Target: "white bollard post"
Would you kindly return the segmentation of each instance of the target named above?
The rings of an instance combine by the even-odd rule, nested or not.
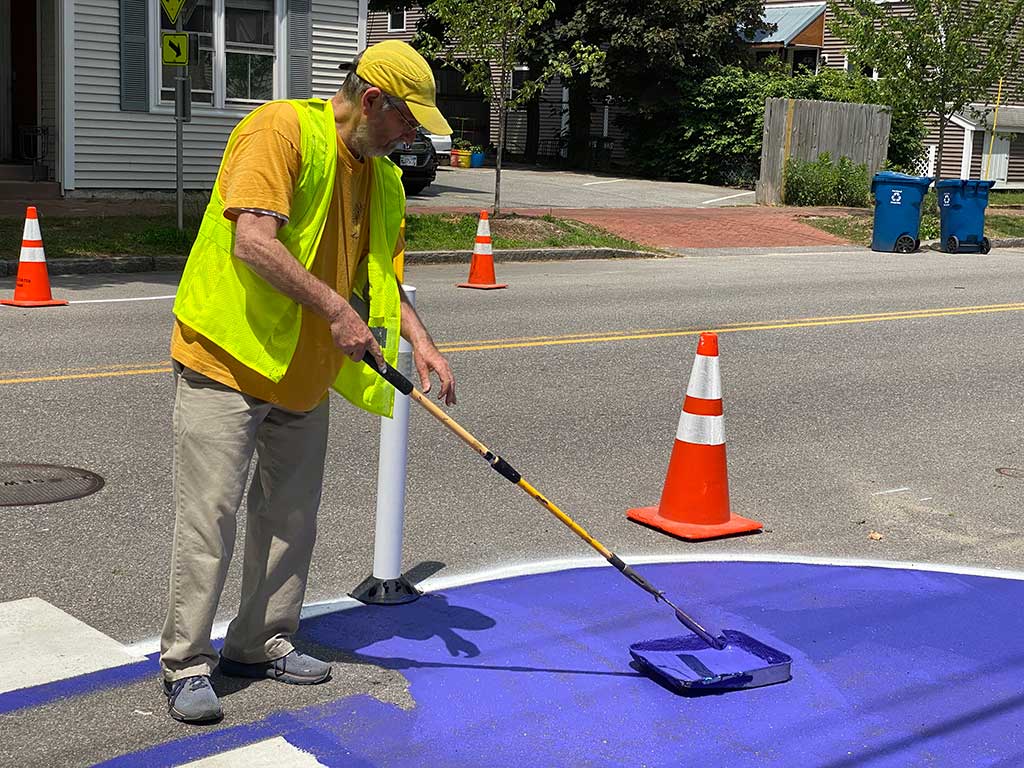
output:
[[[396,391],[392,419],[381,418],[374,555],[372,575],[366,578],[350,595],[366,604],[400,604],[416,600],[421,594],[401,573],[402,552],[410,398]],[[400,341],[397,369],[411,380],[413,371],[411,346],[403,337]],[[415,307],[415,287],[402,285],[411,306]]]

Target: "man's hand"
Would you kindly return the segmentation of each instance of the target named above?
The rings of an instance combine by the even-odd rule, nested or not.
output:
[[[361,361],[368,350],[377,361],[379,371],[384,369],[384,357],[378,344],[369,328],[350,304],[339,297],[336,307],[329,316],[330,329],[335,346],[354,361]]]
[[[438,376],[441,386],[438,399],[443,400],[446,405],[453,405],[457,403],[454,377],[447,360],[430,341],[425,341],[413,347],[413,360],[421,381],[421,392],[429,393],[431,386],[430,371],[434,372]]]

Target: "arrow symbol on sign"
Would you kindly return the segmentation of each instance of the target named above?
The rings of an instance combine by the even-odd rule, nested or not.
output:
[[[169,47],[175,55],[176,58],[181,58],[182,52],[181,47],[174,41],[169,39],[168,44]]]

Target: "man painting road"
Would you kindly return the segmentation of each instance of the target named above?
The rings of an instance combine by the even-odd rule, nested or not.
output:
[[[176,522],[171,563],[169,607],[161,641],[163,682],[171,716],[186,723],[220,720],[223,711],[209,679],[218,662],[222,674],[302,684],[317,684],[330,678],[331,665],[296,650],[290,639],[297,631],[314,541],[326,450],[330,387],[366,411],[390,416],[394,390],[361,361],[365,353],[395,365],[400,332],[410,343],[423,390],[429,392],[431,372],[440,379],[439,400],[456,403],[453,373],[402,292],[392,260],[404,251],[405,200],[398,169],[385,157],[397,144],[411,142],[420,123],[432,133],[451,134],[435,103],[435,84],[428,63],[406,43],[387,41],[368,48],[355,60],[341,89],[331,100],[277,101],[261,106],[241,121],[230,136],[211,199],[177,291],[171,347],[176,383],[174,414],[174,491]],[[235,541],[236,517],[254,453],[258,461],[247,498],[248,511],[240,608],[228,629],[219,659],[209,639]]]

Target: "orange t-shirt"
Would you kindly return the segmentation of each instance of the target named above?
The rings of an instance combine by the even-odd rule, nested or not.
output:
[[[325,397],[342,364],[343,353],[335,347],[327,321],[303,305],[300,334],[294,355],[283,378],[276,383],[243,365],[223,349],[177,319],[172,332],[171,355],[178,362],[210,378],[253,397],[296,411],[310,411]],[[219,176],[219,191],[224,202],[226,218],[234,220],[242,208],[277,214],[283,220],[287,220],[293,192],[301,171],[301,143],[298,116],[292,105],[274,102],[262,108],[239,137]],[[368,252],[370,196],[374,177],[370,162],[355,159],[340,137],[335,185],[322,237],[309,272],[349,300],[354,280]],[[400,236],[395,254],[404,252],[404,239]]]

